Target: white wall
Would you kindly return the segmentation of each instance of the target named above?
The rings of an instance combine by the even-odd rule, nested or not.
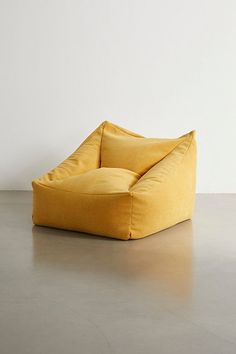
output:
[[[195,128],[198,134],[198,192],[236,192],[236,34],[236,1],[225,0],[87,0],[0,0],[0,189],[31,189],[30,181],[53,167],[70,154],[90,132],[102,121],[106,119],[147,136],[175,137]]]

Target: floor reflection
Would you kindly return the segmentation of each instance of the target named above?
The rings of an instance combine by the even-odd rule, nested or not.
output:
[[[86,275],[93,274],[99,279],[106,277],[116,278],[117,282],[127,282],[156,291],[162,288],[171,295],[186,300],[191,297],[192,287],[192,253],[193,234],[191,221],[186,221],[152,236],[139,240],[126,242],[73,232],[34,226],[32,229],[33,239],[33,260],[34,266],[45,272],[69,272]]]

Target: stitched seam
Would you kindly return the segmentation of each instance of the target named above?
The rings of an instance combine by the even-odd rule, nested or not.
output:
[[[130,214],[130,218],[129,233],[129,239],[131,239],[132,235],[132,230],[131,232],[132,228],[132,224],[133,208],[133,194],[134,193],[130,192],[131,202]]]
[[[189,140],[189,144],[188,144],[184,154],[183,153],[183,157],[181,161],[182,161],[189,149],[191,145],[194,138],[194,134],[191,134],[189,137],[188,142]]]
[[[174,170],[176,171],[181,165],[186,157],[187,154],[191,146],[194,139],[194,134],[192,134],[190,138],[187,140],[189,140],[189,144],[188,144],[184,153],[181,159],[178,164]],[[163,181],[159,182],[161,183],[165,182]],[[168,175],[167,178],[169,175],[168,173]]]
[[[189,144],[187,148],[181,161],[182,163],[183,158],[184,158],[188,151],[189,150],[194,138],[194,134],[193,133],[190,140],[189,138]]]
[[[131,194],[127,191],[128,192],[122,192],[104,193],[83,193],[75,191],[72,191],[64,189],[60,189],[49,186],[38,182],[35,182],[37,185],[42,186],[49,189],[59,192],[69,192],[82,195],[100,196],[98,195],[104,196],[121,195],[128,195]]]
[[[99,167],[103,166],[102,165],[102,146],[104,134],[104,131],[106,123],[105,121],[102,128],[101,138],[100,149],[100,166]]]
[[[175,167],[174,171],[175,171],[180,167],[184,160],[192,144],[194,138],[194,134],[192,134],[186,142],[189,142],[183,155],[177,166]],[[168,178],[170,174],[169,173],[166,177]],[[164,181],[160,181],[160,183],[163,183],[166,179]]]
[[[145,138],[142,135],[135,133],[131,131],[129,131],[129,130],[119,126],[119,125],[114,124],[108,121],[107,122],[107,123],[118,129],[124,133],[125,133],[130,136],[140,138]]]

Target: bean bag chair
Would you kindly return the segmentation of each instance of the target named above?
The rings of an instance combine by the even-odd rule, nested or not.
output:
[[[195,190],[196,145],[193,131],[176,139],[145,138],[142,136],[105,121],[83,142],[77,150],[56,168],[32,182],[33,190],[33,224],[77,231],[110,237],[124,240],[141,238],[157,232],[178,223],[191,218],[194,204]]]

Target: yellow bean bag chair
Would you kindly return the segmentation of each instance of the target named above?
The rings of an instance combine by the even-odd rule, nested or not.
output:
[[[109,122],[105,121],[87,138],[73,154],[52,171],[33,181],[33,220],[34,224],[106,236],[124,240],[141,238],[157,232],[187,219],[191,218],[194,204],[195,190],[196,145],[193,131],[176,139],[162,139],[146,138],[122,128]]]

